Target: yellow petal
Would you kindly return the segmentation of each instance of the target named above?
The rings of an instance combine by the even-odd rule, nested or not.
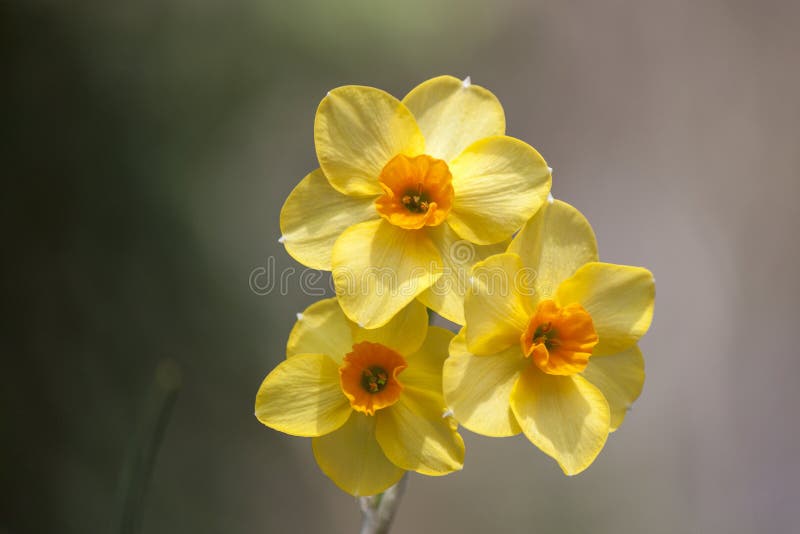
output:
[[[378,180],[381,170],[395,155],[402,154],[412,156],[422,153],[424,149],[424,139],[411,112],[397,99],[385,92],[375,88],[358,86],[344,86],[331,91],[320,103],[315,119],[314,134],[317,156],[321,167],[332,186],[343,193],[354,195],[378,195],[382,193]]]
[[[466,339],[469,352],[478,355],[496,354],[512,345],[519,345],[521,335],[528,325],[528,321],[533,312],[529,298],[521,293],[528,290],[531,277],[536,273],[526,273],[517,254],[505,253],[492,256],[486,260],[475,265],[472,271],[472,281],[465,298]]]
[[[472,266],[478,261],[483,260],[492,255],[504,252],[509,241],[504,241],[490,245],[477,245],[461,238],[446,224],[427,229],[428,233],[442,258],[443,266],[442,275],[434,285],[419,295],[418,299],[427,306],[443,317],[454,323],[461,325],[465,324],[464,311],[464,299]]]
[[[308,353],[317,353],[326,354],[338,364],[341,364],[343,356],[350,351],[354,343],[353,336],[354,324],[347,319],[340,307],[336,298],[328,298],[314,303],[302,312],[290,333],[287,344],[287,357],[291,357],[297,354]]]
[[[604,356],[593,356],[589,361],[589,365],[581,374],[602,392],[608,402],[611,415],[610,430],[614,431],[622,424],[628,409],[641,393],[645,378],[644,361],[641,352],[635,344],[634,346],[621,353]]]
[[[331,255],[334,242],[343,231],[354,224],[378,217],[372,198],[347,196],[334,189],[329,183],[321,170],[317,169],[305,177],[292,191],[283,206],[280,216],[280,225],[286,251],[300,263],[312,268],[331,271]]]
[[[428,331],[428,315],[425,306],[420,302],[415,300],[399,311],[388,323],[381,327],[373,329],[355,328],[354,333],[354,343],[365,341],[381,344],[395,350],[406,358],[418,350],[422,345]]]
[[[403,102],[414,115],[426,141],[425,152],[435,157],[448,161],[456,156],[473,142],[489,136],[505,134],[505,119],[503,109],[497,98],[489,91],[479,86],[464,83],[453,76],[440,76],[424,82],[416,87],[404,98]]]
[[[548,455],[554,458],[566,475],[575,475],[586,469],[594,460],[605,444],[609,431],[609,407],[601,391],[579,375],[565,376],[547,375],[534,366],[528,366],[518,381],[511,394],[511,406],[519,424],[528,439]]]
[[[348,317],[365,328],[374,328],[384,325],[398,312],[424,290],[431,286],[441,274],[441,260],[437,251],[424,230],[407,230],[399,228],[383,220],[362,223],[352,227],[343,233],[334,245],[333,256],[333,278],[340,305]]]
[[[354,411],[346,424],[336,431],[312,440],[312,445],[315,458],[322,471],[340,488],[354,496],[365,496],[381,493],[399,481],[405,472],[387,459],[375,438],[375,418]]]
[[[345,423],[351,412],[350,403],[342,392],[339,383],[338,365],[327,356],[320,354],[302,354],[283,361],[265,378],[257,394],[255,408],[256,417],[265,425],[288,434],[308,437],[319,436],[334,431]]]
[[[522,432],[510,407],[510,398],[511,392],[521,372],[530,362],[523,355],[517,344],[497,354],[476,357],[467,350],[465,338],[463,331],[452,340],[450,347],[450,355],[444,364],[443,379],[444,393],[447,406],[452,410],[456,419],[466,428],[479,434],[495,437],[512,436]]]
[[[447,221],[462,238],[481,244],[495,243],[509,238],[533,216],[546,200],[551,187],[551,174],[545,161],[537,151],[522,141],[507,136],[494,136],[477,141],[468,147],[449,164],[453,178],[454,202]]]
[[[442,387],[442,369],[444,362],[448,355],[448,348],[450,341],[453,337],[453,333],[442,328],[430,326],[427,331],[427,336],[423,344],[418,351],[406,358],[408,366],[399,378],[405,387],[417,389],[440,398],[443,406]]]
[[[440,396],[433,396],[411,387],[406,387],[397,403],[376,413],[376,437],[386,456],[395,464],[403,468],[428,475],[443,475],[462,468],[465,450],[463,440],[456,430],[457,424],[449,417],[443,417],[444,407]]]
[[[511,242],[508,251],[519,254],[525,266],[535,270],[537,274],[534,283],[539,299],[547,299],[553,296],[560,283],[569,277],[584,264],[598,260],[596,239],[593,230],[584,216],[572,206],[556,199],[553,203],[546,203],[525,225]]]
[[[580,268],[573,276],[562,283],[557,290],[557,300],[561,306],[576,302],[580,303],[591,315],[599,340],[593,351],[593,355],[601,355],[614,354],[628,349],[647,331],[652,320],[655,294],[654,280],[652,274],[644,268],[602,263],[589,263]]]

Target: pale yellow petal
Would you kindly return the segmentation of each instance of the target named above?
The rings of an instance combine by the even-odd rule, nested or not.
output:
[[[403,102],[414,115],[426,141],[425,151],[431,156],[448,161],[456,156],[473,142],[488,136],[505,134],[505,119],[503,109],[499,101],[491,92],[480,86],[465,83],[452,76],[440,76],[424,82],[416,87],[404,98]]]
[[[492,255],[504,252],[509,241],[504,241],[490,245],[477,245],[461,238],[452,230],[448,224],[444,224],[428,229],[429,236],[441,255],[443,264],[442,276],[438,279],[434,285],[419,295],[418,299],[438,314],[452,322],[461,325],[465,324],[464,311],[464,300],[472,266],[477,262],[485,259]]]
[[[463,467],[465,449],[463,441],[456,429],[458,425],[449,417],[443,417],[444,407],[440,396],[434,396],[410,387],[406,387],[397,403],[376,413],[376,437],[383,451],[392,462],[400,467],[427,475],[444,475]]]
[[[349,402],[341,390],[339,383],[338,365],[328,357],[322,354],[303,354],[283,361],[265,378],[257,394],[255,408],[256,417],[265,425],[291,435],[310,437],[323,435],[333,431],[343,425],[348,418],[351,411]]]
[[[422,345],[428,331],[428,314],[424,305],[415,299],[402,309],[387,323],[381,327],[373,329],[355,328],[354,333],[354,342],[367,341],[378,343],[393,349],[405,357],[417,351]]]
[[[382,451],[375,437],[375,418],[354,411],[347,423],[336,431],[312,440],[312,445],[315,458],[322,471],[341,489],[355,496],[375,495],[384,491],[399,481],[405,471],[392,463]]]
[[[527,327],[529,319],[533,312],[529,297],[522,294],[530,289],[530,278],[536,273],[527,273],[523,267],[519,256],[515,254],[505,253],[492,256],[474,266],[470,285],[465,298],[466,339],[469,352],[477,355],[494,354],[514,345],[519,345],[520,337]]]
[[[557,301],[563,306],[575,302],[580,303],[591,315],[599,340],[593,351],[595,355],[615,354],[631,347],[648,329],[652,320],[655,294],[654,280],[652,274],[644,268],[602,263],[589,263],[580,268],[573,276],[562,283],[557,290]]]
[[[280,216],[280,226],[283,237],[283,243],[288,253],[295,259],[302,264],[315,269],[330,271],[333,244],[340,234],[349,227],[360,222],[379,218],[374,206],[374,199],[369,197],[355,197],[344,195],[331,186],[321,170],[317,169],[305,177],[292,191],[283,205]]]
[[[583,471],[592,463],[604,446],[609,432],[609,407],[601,391],[579,375],[567,376],[547,375],[534,366],[528,366],[511,392],[511,406],[519,424],[528,439],[544,452],[555,459],[566,475],[574,475]]]
[[[381,170],[395,155],[402,154],[411,156],[421,154],[424,149],[424,138],[411,112],[397,99],[385,92],[375,88],[359,86],[344,86],[330,91],[320,104],[315,119],[314,134],[317,156],[322,169],[333,187],[346,194],[359,195],[378,195],[382,193],[378,180]]]
[[[589,364],[581,374],[602,392],[608,402],[611,415],[610,430],[614,431],[621,425],[629,408],[641,393],[645,377],[644,362],[641,352],[638,347],[635,345],[626,351],[606,356],[594,356],[590,358]]]
[[[598,257],[595,235],[586,218],[576,209],[570,205],[558,200],[551,203],[546,203],[525,225],[511,242],[507,252],[515,252],[521,257],[523,264],[537,272],[534,282],[539,300],[552,298],[559,284],[571,276],[578,268],[587,263],[597,261]]]
[[[318,301],[312,304],[300,314],[289,336],[287,344],[287,357],[291,357],[297,354],[308,353],[319,353],[327,355],[340,365],[344,355],[350,352],[353,344],[353,330],[355,326],[343,313],[336,298],[330,298]]]
[[[406,358],[408,366],[402,373],[399,378],[404,387],[417,389],[442,398],[442,370],[444,362],[448,355],[448,349],[450,341],[453,337],[453,333],[443,328],[431,326],[428,330],[424,343],[417,351]]]
[[[535,149],[520,140],[504,136],[494,136],[477,141],[468,147],[449,164],[453,176],[454,202],[446,222],[463,238],[479,244],[495,243],[509,238],[527,222],[546,201],[551,185],[551,173],[544,159]]]
[[[374,328],[385,325],[392,317],[424,290],[431,286],[441,274],[441,260],[438,252],[424,230],[404,230],[383,220],[362,223],[350,228],[341,235],[334,246],[333,255],[333,278],[340,305],[350,319],[366,328]]]
[[[513,345],[504,351],[494,355],[476,356],[467,351],[465,337],[463,332],[454,338],[450,345],[450,355],[444,364],[443,383],[446,404],[453,412],[455,418],[466,428],[478,434],[496,437],[512,436],[522,432],[510,407],[510,398],[511,392],[522,370],[532,363],[522,355],[519,345]]]

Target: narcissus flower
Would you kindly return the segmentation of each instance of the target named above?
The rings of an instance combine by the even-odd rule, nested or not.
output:
[[[636,342],[651,324],[654,302],[654,279],[647,269],[597,262],[596,240],[588,223],[576,209],[557,200],[535,215],[512,241],[507,253],[493,256],[473,266],[473,282],[465,298],[466,325],[450,344],[450,356],[445,363],[443,380],[445,399],[459,422],[471,431],[490,436],[510,436],[523,432],[531,442],[556,460],[567,475],[578,474],[592,463],[604,445],[609,433],[620,426],[630,405],[640,394],[644,379],[644,363]]]
[[[353,495],[371,495],[379,493],[398,482],[407,469],[428,475],[443,475],[462,468],[465,447],[452,417],[446,416],[441,387],[441,370],[453,334],[439,327],[429,327],[426,309],[420,302],[413,302],[401,311],[384,327],[370,330],[360,328],[345,317],[335,298],[314,303],[303,312],[290,335],[287,347],[287,358],[266,377],[258,391],[255,407],[256,416],[264,425],[291,435],[311,437],[314,455],[321,469],[342,489]]]
[[[367,328],[380,327],[415,297],[444,317],[463,325],[463,298],[466,274],[473,262],[504,250],[510,238],[544,203],[551,185],[551,173],[540,153],[522,141],[505,135],[505,116],[498,99],[486,89],[446,75],[423,82],[400,101],[382,90],[360,86],[346,86],[332,90],[321,102],[315,118],[314,137],[320,168],[304,178],[291,193],[282,209],[280,223],[286,250],[299,262],[313,268],[332,271],[337,294],[346,316]],[[471,250],[454,253],[460,242],[472,244]]]

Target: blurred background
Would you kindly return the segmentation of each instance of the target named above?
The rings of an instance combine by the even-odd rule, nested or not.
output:
[[[360,522],[356,501],[336,488],[315,466],[308,439],[288,437],[261,426],[253,415],[254,396],[263,377],[283,358],[286,338],[298,311],[319,297],[303,295],[296,279],[266,295],[250,289],[253,270],[300,268],[277,243],[279,207],[294,185],[316,165],[312,132],[315,108],[328,89],[345,84],[375,85],[400,97],[428,77],[448,73],[490,88],[505,106],[509,133],[534,145],[555,169],[553,193],[580,208],[595,226],[603,260],[649,267],[657,278],[656,319],[642,343],[649,375],[642,396],[593,466],[579,477],[565,478],[556,465],[522,438],[490,439],[467,433],[466,469],[445,479],[412,476],[393,533],[706,533],[800,532],[796,508],[800,493],[800,356],[797,351],[800,170],[800,2],[784,1],[538,1],[410,0],[386,4],[358,0],[66,2],[0,1],[0,43],[4,180],[2,387],[0,391],[0,533],[119,533],[126,487],[147,462],[138,451],[159,434],[160,448],[139,519],[142,533],[353,533]],[[182,386],[175,400],[164,388],[176,379],[172,363],[155,373],[164,360],[179,365]],[[158,430],[159,406],[171,407],[169,421]]]

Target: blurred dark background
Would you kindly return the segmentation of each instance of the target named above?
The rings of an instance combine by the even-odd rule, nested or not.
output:
[[[647,266],[656,274],[658,293],[655,323],[642,344],[649,372],[644,394],[590,470],[571,479],[523,439],[490,440],[464,432],[468,450],[465,471],[440,479],[412,476],[394,532],[722,533],[798,532],[800,370],[797,351],[800,170],[800,68],[800,3],[787,1],[561,2],[414,0],[384,4],[358,0],[66,2],[0,1],[0,39],[3,151],[3,319],[0,412],[0,533],[117,533],[131,456],[146,439],[161,395],[154,377],[160,361],[177,362],[183,383],[162,438],[140,519],[143,533],[356,532],[359,520],[356,503],[318,472],[308,441],[264,429],[252,415],[255,392],[264,375],[280,361],[294,314],[319,297],[302,294],[297,279],[265,296],[251,290],[248,278],[258,268],[300,269],[277,244],[279,207],[293,186],[316,165],[312,134],[315,107],[328,89],[348,83],[378,86],[400,97],[418,83],[437,74],[468,75],[497,94],[506,109],[509,133],[536,146],[554,168],[554,195],[581,208],[596,228],[603,260]]]

